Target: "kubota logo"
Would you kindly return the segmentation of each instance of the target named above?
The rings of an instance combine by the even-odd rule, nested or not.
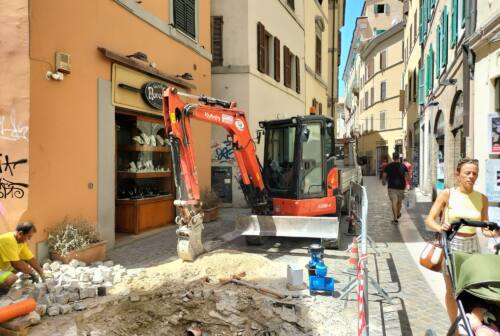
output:
[[[214,121],[220,122],[220,117],[216,115],[209,113],[210,112],[205,112],[204,115],[206,118]]]

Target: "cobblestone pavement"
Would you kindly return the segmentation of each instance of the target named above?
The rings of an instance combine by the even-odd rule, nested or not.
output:
[[[419,202],[411,210],[403,209],[402,217],[398,226],[391,224],[392,217],[386,190],[375,177],[365,177],[364,181],[368,190],[369,206],[369,234],[376,244],[377,256],[373,249],[369,249],[369,273],[393,298],[390,303],[383,300],[371,285],[369,289],[369,317],[370,335],[394,336],[399,335],[424,335],[426,330],[432,328],[438,336],[446,334],[448,323],[446,311],[429,286],[419,267],[409,253],[407,241],[403,241],[403,237],[400,231],[401,227],[413,226],[419,236],[411,238],[421,241],[428,236],[423,223],[424,216],[430,207],[430,203]],[[262,246],[247,246],[243,237],[236,237],[232,234],[235,218],[239,215],[250,213],[248,209],[221,208],[218,221],[206,224],[203,235],[206,246],[210,248],[221,247],[259,254],[280,262],[305,264],[308,260],[307,246],[317,241],[311,239],[267,238]],[[154,235],[117,248],[109,253],[112,259],[128,268],[152,266],[171,261],[176,260],[176,249],[175,226]],[[345,251],[352,237],[343,234],[340,250],[327,250],[325,258],[326,263],[335,276],[337,289],[343,288],[350,278],[341,271],[347,267],[348,255]],[[357,309],[356,296],[354,292],[349,298],[345,311],[345,316],[355,316]],[[345,222],[341,230],[346,233]]]

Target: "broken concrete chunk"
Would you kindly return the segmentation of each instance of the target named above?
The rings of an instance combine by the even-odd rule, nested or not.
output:
[[[7,295],[10,299],[14,301],[19,299],[22,295],[24,290],[16,288],[13,287],[8,291]]]
[[[55,303],[62,305],[63,305],[67,304],[69,299],[69,295],[65,293],[63,293],[55,295],[54,300],[55,298]]]
[[[60,308],[60,313],[62,314],[66,314],[72,311],[72,307],[71,305],[65,304],[66,305],[61,305]]]
[[[47,308],[47,315],[52,316],[56,316],[60,314],[60,306],[58,305],[53,305]]]
[[[83,310],[87,309],[87,305],[85,303],[81,302],[77,302],[73,304],[73,309],[76,311],[83,311]]]
[[[140,296],[136,294],[132,294],[131,296],[130,294],[130,301],[132,302],[136,302],[140,301]]]
[[[114,262],[111,260],[107,260],[109,261],[106,261],[102,264],[107,267],[112,267],[114,266]]]
[[[96,269],[92,278],[92,283],[96,284],[100,284],[100,283],[104,282],[104,278],[102,273],[101,270],[97,269]]]
[[[61,266],[61,263],[59,261],[55,261],[51,263],[50,267],[53,272],[55,272],[59,270]]]
[[[47,305],[41,304],[37,304],[36,311],[40,316],[44,316],[46,314],[47,310]]]
[[[80,300],[80,297],[78,292],[71,292],[70,294],[69,292],[68,301],[70,302],[74,302]]]

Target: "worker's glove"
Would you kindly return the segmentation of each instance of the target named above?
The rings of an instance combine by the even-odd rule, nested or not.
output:
[[[31,279],[33,283],[37,283],[41,282],[41,280],[37,273],[34,272],[30,274],[30,279]]]

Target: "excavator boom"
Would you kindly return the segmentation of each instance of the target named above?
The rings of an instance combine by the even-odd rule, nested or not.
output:
[[[268,198],[255,148],[244,112],[237,109],[235,103],[204,96],[196,96],[180,93],[174,88],[169,88],[164,91],[163,98],[163,106],[165,125],[172,149],[173,167],[174,178],[177,190],[177,198],[174,203],[179,209],[180,215],[176,218],[176,222],[179,227],[177,231],[178,241],[177,250],[178,254],[183,260],[192,261],[203,251],[201,236],[203,225],[203,213],[201,209],[200,192],[197,171],[190,120],[195,119],[218,125],[226,130],[233,146],[235,159],[240,169],[241,185],[246,198],[255,213],[263,214],[270,211],[272,205]],[[186,103],[180,96],[197,100],[197,103]]]

